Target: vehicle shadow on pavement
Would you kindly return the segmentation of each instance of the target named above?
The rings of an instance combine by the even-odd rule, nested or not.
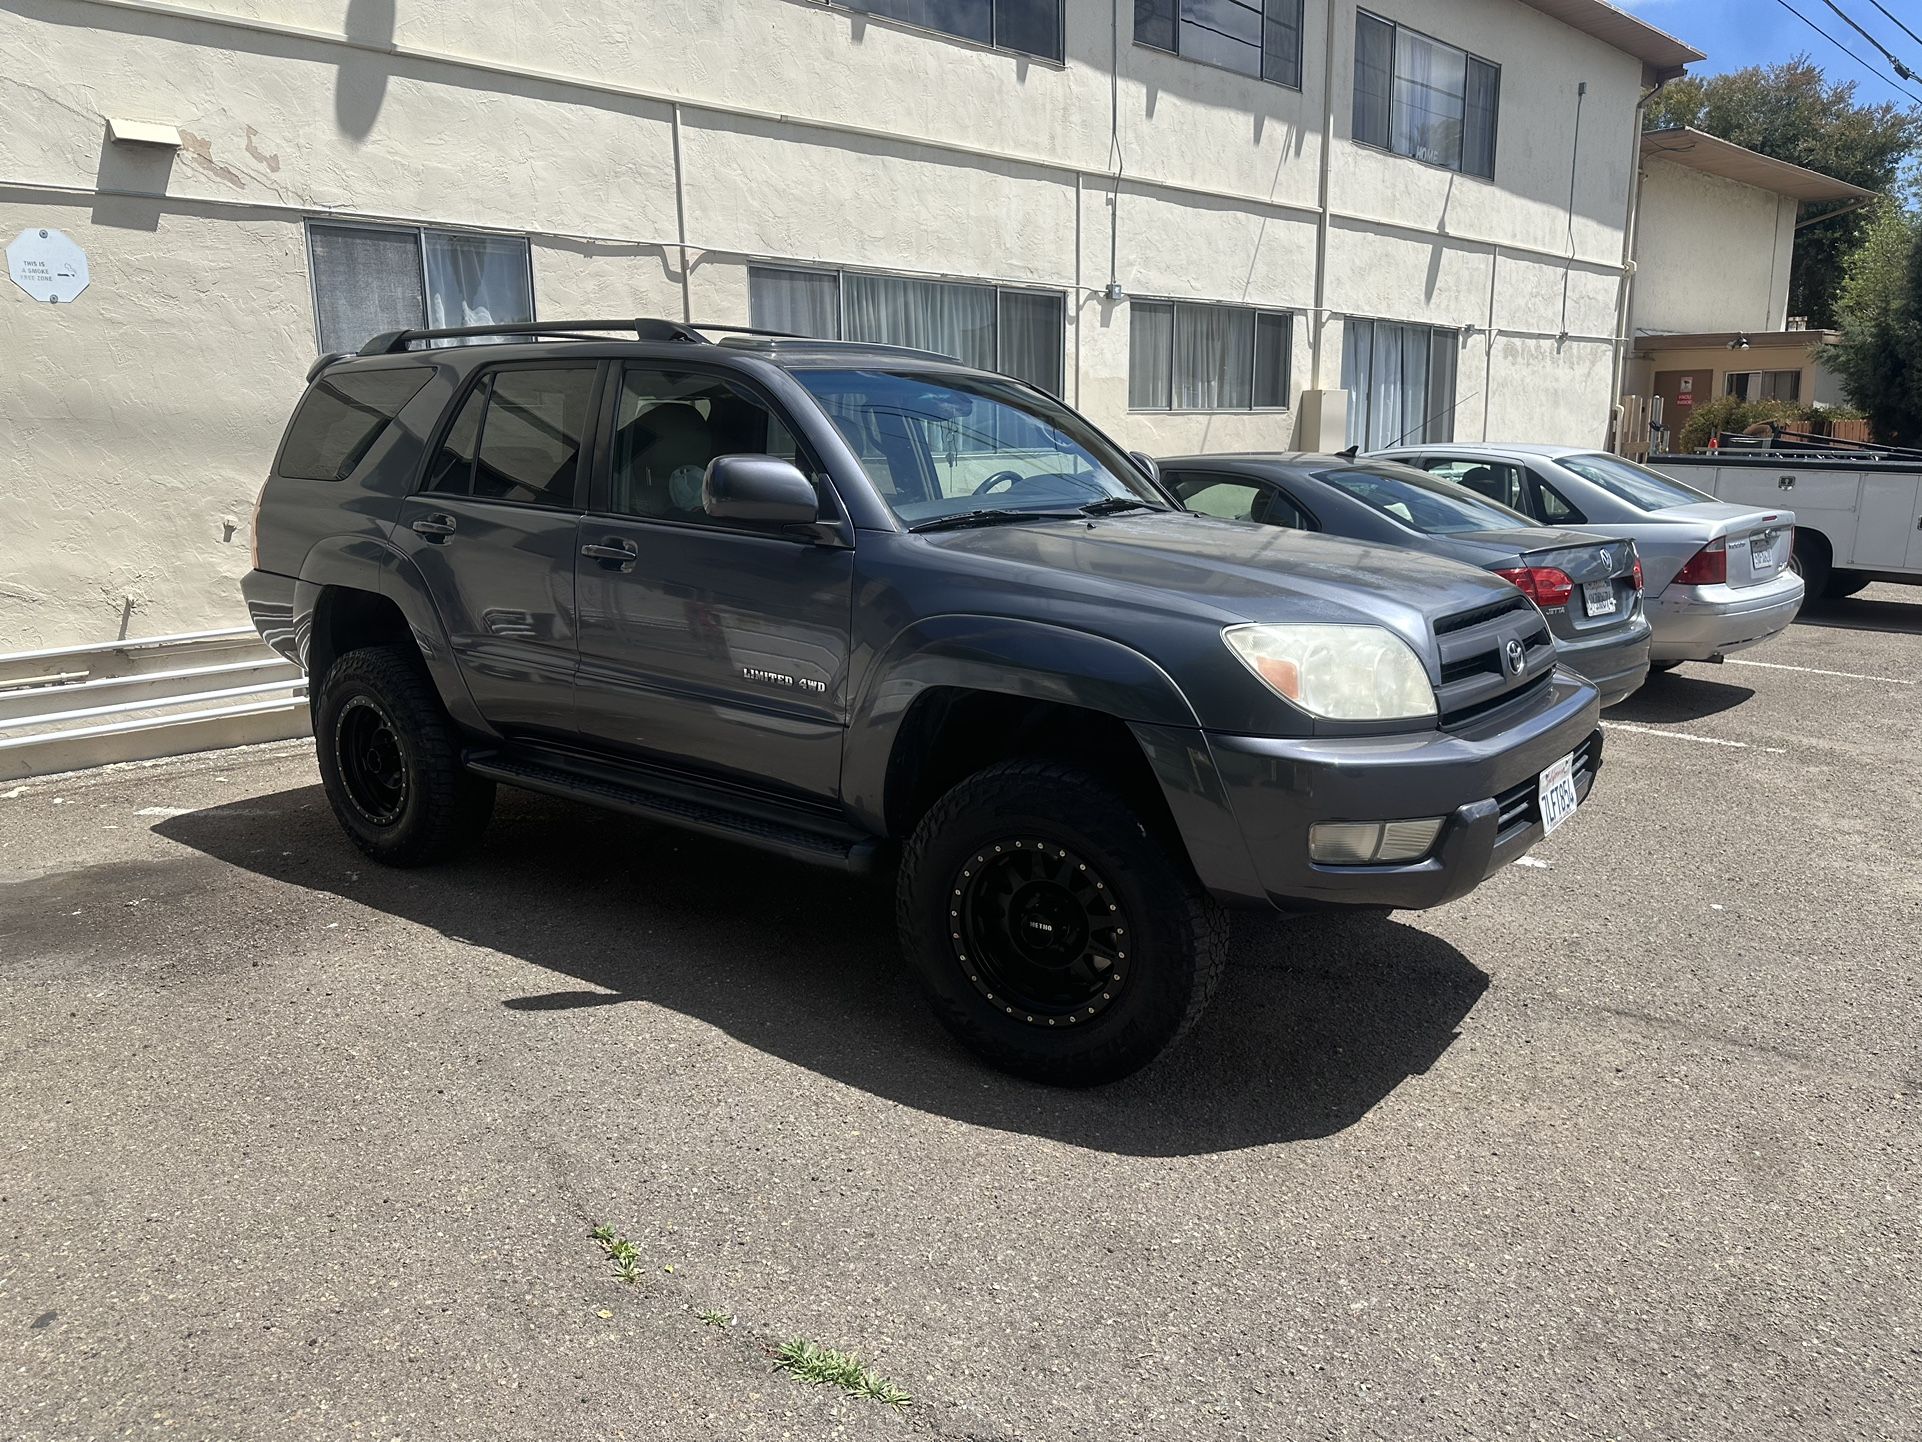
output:
[[[1819,599],[1807,602],[1795,617],[1794,624],[1821,628],[1876,631],[1889,633],[1922,635],[1922,603],[1859,596],[1843,599]]]
[[[1668,723],[1696,721],[1734,709],[1755,695],[1754,688],[1673,672],[1652,674],[1642,688],[1604,713],[1607,720]]]
[[[399,873],[367,861],[341,836],[318,785],[169,817],[153,827],[164,838],[281,883],[321,892],[541,967],[563,979],[554,988],[499,999],[533,1026],[556,1011],[644,1002],[697,1018],[770,1055],[904,1105],[957,1120],[1121,1154],[1167,1156],[1206,1153],[1330,1135],[1350,1126],[1445,1052],[1489,980],[1455,948],[1420,929],[1377,916],[1237,917],[1231,965],[1211,1009],[1185,1043],[1133,1078],[1089,1092],[1048,1089],[989,1070],[948,1039],[928,1012],[897,953],[890,889],[600,811],[504,789],[486,840],[472,858],[429,870]],[[239,911],[214,923],[245,930],[252,917]]]

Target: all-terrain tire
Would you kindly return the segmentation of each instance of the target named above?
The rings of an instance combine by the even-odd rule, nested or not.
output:
[[[475,844],[491,816],[495,785],[463,768],[457,734],[418,655],[404,646],[382,646],[351,651],[339,657],[323,677],[315,707],[316,750],[324,788],[337,819],[355,845],[373,859],[398,868],[422,866],[457,855]],[[369,765],[366,758],[375,752],[387,758],[384,766]]]
[[[1200,885],[1186,860],[1103,781],[1069,765],[1045,759],[998,763],[966,778],[938,800],[918,823],[904,851],[896,890],[899,939],[939,1020],[965,1045],[1001,1069],[1051,1084],[1082,1087],[1112,1081],[1134,1072],[1185,1035],[1204,1011],[1220,980],[1228,945],[1228,916]],[[1030,865],[1037,854],[1072,878],[1098,878],[1115,917],[1126,921],[1112,996],[1098,990],[1064,1014],[1036,1015],[1015,996],[995,992],[966,958],[963,888],[982,865]]]

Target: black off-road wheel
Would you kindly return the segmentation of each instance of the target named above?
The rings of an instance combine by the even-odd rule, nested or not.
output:
[[[904,852],[897,890],[897,922],[902,945],[938,1018],[962,1043],[999,1068],[1046,1083],[1087,1087],[1132,1074],[1185,1035],[1203,1012],[1220,979],[1228,943],[1227,917],[1181,858],[1119,795],[1097,778],[1064,764],[1035,760],[997,764],[967,778],[936,802],[917,826]]]
[[[418,656],[403,647],[373,647],[343,654],[323,676],[315,709],[316,749],[324,788],[335,815],[353,843],[374,860],[397,867],[416,867],[455,856],[476,843],[491,813],[495,786],[463,768],[456,733]]]

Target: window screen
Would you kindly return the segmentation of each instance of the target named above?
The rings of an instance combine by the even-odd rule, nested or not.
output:
[[[516,368],[497,371],[493,377],[473,470],[472,495],[481,498],[563,507],[573,504],[580,451],[593,396],[596,371],[593,366]]]
[[[529,321],[534,318],[529,245],[524,237],[465,232],[312,224],[308,231],[319,346],[322,353],[357,351],[375,333],[426,326],[453,327]]]
[[[1134,37],[1141,44],[1297,89],[1301,83],[1303,0],[1136,0]]]
[[[1062,59],[1061,0],[833,0],[847,8],[885,16],[983,44],[1057,60]]]
[[[1344,329],[1342,385],[1350,394],[1347,441],[1365,450],[1452,440],[1459,333],[1424,326],[1351,319]]]
[[[290,425],[280,460],[279,474],[291,478],[336,481],[348,477],[405,404],[421,389],[433,372],[424,366],[342,372],[324,376],[308,390]]]
[[[309,234],[320,350],[323,354],[356,351],[373,335],[388,330],[422,327],[425,321],[422,263],[418,232],[312,225]]]
[[[1138,300],[1130,302],[1130,408],[1215,411],[1287,407],[1292,316],[1224,305]]]
[[[1454,170],[1492,179],[1494,172],[1500,84],[1499,66],[1416,31],[1358,11],[1352,128],[1354,140]]]
[[[846,271],[814,271],[767,266],[749,267],[750,315],[754,326],[800,335],[904,346],[952,356],[968,364],[1018,377],[1059,396],[1064,388],[1065,299],[1060,293]]]

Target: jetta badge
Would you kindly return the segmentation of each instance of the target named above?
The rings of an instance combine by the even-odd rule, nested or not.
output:
[[[1511,639],[1505,643],[1504,651],[1507,668],[1512,675],[1518,676],[1522,674],[1526,665],[1526,655],[1524,647],[1518,640]]]

